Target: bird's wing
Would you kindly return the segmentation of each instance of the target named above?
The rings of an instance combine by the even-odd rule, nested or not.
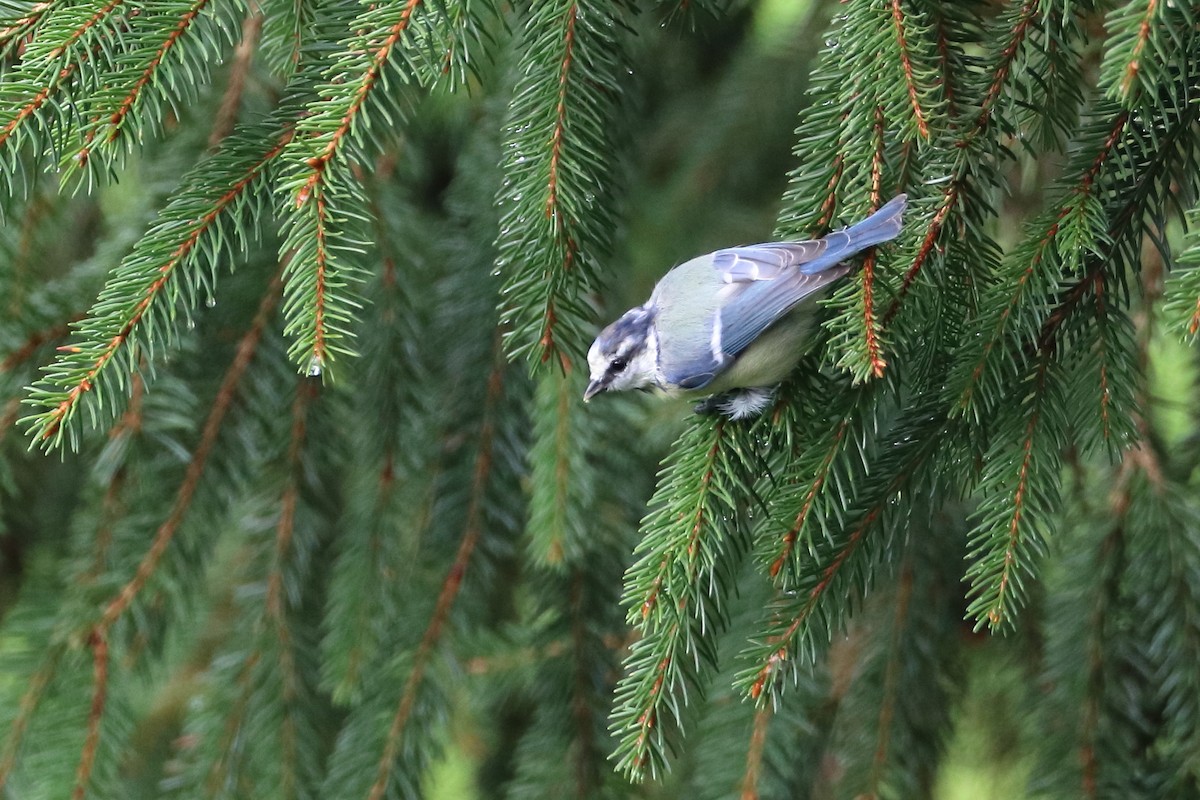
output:
[[[815,274],[806,274],[794,268],[777,270],[773,277],[766,277],[768,264],[755,277],[726,283],[719,281],[708,292],[709,301],[700,307],[679,302],[663,303],[659,310],[656,327],[659,338],[659,368],[668,385],[687,390],[703,389],[730,366],[757,337],[806,298],[850,271],[851,265],[844,265]],[[671,281],[690,284],[712,274],[713,264],[703,262],[703,272],[686,265],[682,271],[671,276]],[[706,332],[702,337],[691,335],[698,330]],[[735,248],[744,252],[753,248]],[[743,255],[743,263],[750,261]]]
[[[727,362],[739,355],[770,326],[808,297],[849,272],[852,265],[844,264],[809,275],[796,269],[789,270],[770,280],[745,281],[732,284],[723,292],[722,302],[717,309],[714,321],[714,341],[719,340],[719,349]]]
[[[826,240],[822,239],[788,243],[768,243],[724,249],[713,253],[713,266],[722,282],[729,284],[777,279],[782,273],[799,264],[809,262],[819,257],[827,248]]]

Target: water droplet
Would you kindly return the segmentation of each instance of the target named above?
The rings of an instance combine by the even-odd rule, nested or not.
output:
[[[318,354],[313,354],[310,359],[307,370],[307,375],[310,377],[317,377],[321,376],[323,369],[323,360]]]
[[[188,330],[194,330],[196,326],[194,319],[188,318],[186,322],[186,326]]]
[[[216,300],[215,296],[209,295],[206,300],[206,306],[209,308],[213,308],[216,304]]]

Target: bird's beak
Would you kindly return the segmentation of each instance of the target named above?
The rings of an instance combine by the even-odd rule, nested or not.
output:
[[[606,387],[602,379],[592,379],[589,383],[583,395],[584,402],[588,402],[594,396],[605,389]]]

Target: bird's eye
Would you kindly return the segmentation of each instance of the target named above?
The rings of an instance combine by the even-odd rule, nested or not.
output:
[[[620,373],[628,366],[629,361],[628,357],[622,356],[613,359],[610,365],[611,371]]]

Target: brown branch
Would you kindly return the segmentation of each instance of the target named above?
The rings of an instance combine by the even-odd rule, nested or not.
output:
[[[251,68],[256,47],[264,19],[262,12],[256,8],[243,19],[241,39],[234,52],[227,82],[208,142],[208,148],[213,151],[219,146],[222,140],[232,132],[239,110],[247,76]]]
[[[158,268],[159,276],[147,286],[140,301],[122,327],[101,350],[82,379],[77,382],[50,415],[49,421],[41,435],[41,439],[48,439],[56,434],[66,416],[83,395],[92,389],[97,376],[126,341],[164,288],[180,263],[197,245],[202,234],[212,226],[221,214],[261,173],[272,160],[282,151],[294,134],[290,128],[272,148],[199,219],[183,241],[174,250],[168,260]]]
[[[237,394],[238,387],[257,349],[273,311],[282,285],[281,277],[278,271],[263,297],[251,326],[238,345],[235,356],[222,381],[167,519],[162,523],[134,575],[105,606],[99,625],[101,630],[107,630],[121,617],[153,573],[180,525],[190,505],[225,418]]]
[[[746,761],[746,767],[741,786],[740,800],[759,800],[758,782],[762,764],[772,708],[768,705],[756,709]]]
[[[483,532],[483,502],[493,465],[493,451],[496,436],[495,419],[496,408],[502,396],[504,369],[502,358],[498,355],[489,377],[470,496],[463,535],[454,559],[443,583],[425,631],[414,654],[412,666],[390,726],[376,770],[375,780],[369,792],[369,800],[382,800],[386,795],[395,761],[399,753],[407,723],[411,714],[430,659],[454,604],[470,563],[471,557]]]
[[[83,314],[75,314],[67,321],[56,324],[48,328],[33,332],[18,348],[10,352],[0,363],[0,373],[7,373],[31,357],[43,346],[52,341],[64,338],[69,335],[71,328],[71,323],[83,318]]]
[[[843,439],[850,425],[850,419],[844,418],[835,431],[828,450],[813,478],[800,509],[792,525],[783,538],[783,545],[779,554],[772,564],[769,571],[772,578],[777,577],[785,563],[790,557],[800,532],[805,527],[809,515],[812,510],[814,501],[824,484],[834,459],[841,450]]]
[[[72,795],[73,800],[83,800],[87,792],[87,787],[94,764],[100,736],[100,727],[107,699],[109,655],[105,629],[98,626],[91,633],[89,641],[93,654],[93,694],[89,714],[87,719],[85,739],[76,773],[74,789]]]
[[[120,135],[122,124],[146,85],[152,80],[157,69],[168,54],[199,15],[210,0],[198,0],[192,6],[179,20],[176,26],[169,34],[121,102],[109,121],[112,129],[108,137],[110,143]]]
[[[566,11],[567,16],[564,37],[564,53],[560,66],[554,127],[550,139],[550,156],[545,215],[551,222],[554,233],[563,246],[563,270],[568,271],[572,268],[579,246],[569,229],[573,223],[559,199],[559,183],[560,163],[567,120],[567,98],[570,73],[573,65],[575,41],[575,28],[579,7],[573,3]],[[554,336],[554,327],[557,322],[552,290],[547,298],[542,335],[539,340],[539,346],[542,350],[540,360],[545,364],[555,352],[565,373],[571,367],[569,356],[558,348]]]
[[[904,17],[900,0],[892,0],[892,13],[905,79],[910,101],[917,124],[920,137],[929,139],[929,131],[920,102],[904,28]]]
[[[412,14],[423,0],[408,0],[398,20],[393,26],[382,44],[375,50],[369,67],[362,75],[352,101],[338,127],[333,133],[321,154],[308,160],[307,164],[313,172],[296,195],[296,205],[301,206],[311,197],[326,168],[336,155],[339,148],[351,129],[355,119],[365,103],[368,96],[380,78],[393,50],[409,26]]]
[[[889,640],[887,664],[885,670],[882,701],[877,726],[877,740],[866,793],[867,797],[876,797],[883,778],[883,770],[886,765],[892,732],[892,723],[897,703],[901,669],[900,649],[903,629],[906,623],[913,590],[914,577],[910,554],[906,553],[896,592],[895,606]]]
[[[1134,46],[1130,61],[1126,66],[1119,90],[1120,94],[1127,98],[1140,69],[1140,57],[1150,37],[1151,25],[1157,6],[1157,0],[1148,0],[1144,17],[1141,22],[1137,39]]]

